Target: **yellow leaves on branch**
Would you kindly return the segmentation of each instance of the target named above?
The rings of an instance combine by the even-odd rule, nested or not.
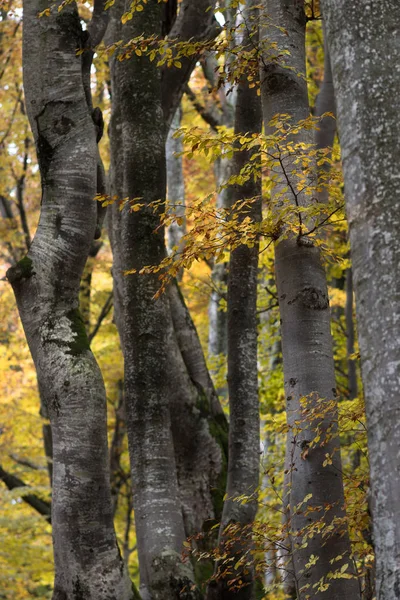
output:
[[[163,66],[181,68],[182,60],[208,53],[213,53],[217,61],[229,55],[229,60],[225,60],[223,65],[221,64],[218,80],[218,88],[227,83],[236,84],[243,76],[251,83],[251,87],[257,87],[259,93],[259,62],[262,54],[269,56],[270,60],[280,62],[285,53],[278,50],[275,43],[265,40],[244,45],[236,42],[234,38],[241,39],[245,30],[251,37],[257,33],[257,28],[251,21],[255,19],[249,18],[247,23],[243,22],[233,27],[225,27],[217,38],[199,41],[194,38],[184,41],[179,39],[165,38],[155,35],[147,37],[143,35],[135,37],[125,43],[120,41],[109,46],[104,50],[108,55],[113,54],[118,48],[118,60],[125,60],[131,58],[134,54],[147,57],[152,61],[157,58],[157,66]],[[121,21],[124,25],[133,18],[134,14],[143,11],[148,0],[133,0],[128,11],[122,15]],[[115,0],[108,0],[106,7],[112,4]],[[217,12],[223,12],[221,6]]]
[[[275,115],[269,125],[272,131],[269,135],[253,134],[235,135],[230,128],[221,127],[211,134],[197,127],[180,129],[173,135],[183,137],[184,151],[180,154],[191,160],[195,153],[205,156],[212,164],[217,158],[234,159],[236,152],[246,152],[251,160],[219,186],[216,192],[195,200],[186,209],[186,217],[191,229],[183,236],[181,245],[157,265],[145,265],[139,270],[140,274],[158,274],[161,293],[169,281],[184,269],[189,269],[195,261],[228,262],[228,252],[243,244],[252,247],[261,239],[272,243],[293,235],[309,240],[312,245],[322,243],[318,236],[320,228],[340,222],[343,211],[342,198],[334,193],[327,205],[320,202],[313,196],[329,182],[315,179],[315,165],[318,160],[330,161],[327,155],[316,150],[313,144],[304,144],[299,133],[318,126],[318,120],[310,117],[298,123],[292,123],[288,115]],[[257,198],[246,198],[237,202],[230,208],[217,208],[215,203],[216,193],[233,186],[241,187],[251,179],[256,180],[264,176],[264,214],[261,222],[254,222],[251,215],[252,207]],[[132,212],[143,210],[154,212],[158,218],[157,230],[174,224],[183,225],[182,216],[176,216],[176,207],[161,200],[147,203],[145,198],[124,199],[99,195],[96,199],[106,206],[118,200],[120,211],[128,204]],[[282,185],[282,172],[286,176],[287,185]],[[133,274],[137,271],[129,271],[125,274]],[[273,188],[275,194],[269,195]]]

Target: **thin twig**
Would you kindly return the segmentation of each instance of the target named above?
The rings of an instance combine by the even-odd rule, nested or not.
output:
[[[101,311],[95,326],[91,333],[88,336],[89,343],[91,343],[93,339],[98,332],[103,321],[107,316],[112,308],[113,302],[113,294],[111,291]]]

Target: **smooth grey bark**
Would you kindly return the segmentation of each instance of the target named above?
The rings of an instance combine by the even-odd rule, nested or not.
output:
[[[127,429],[131,460],[134,505],[142,594],[144,598],[178,598],[184,587],[189,599],[199,596],[197,590],[189,591],[195,580],[190,563],[182,563],[181,556],[183,542],[187,535],[200,531],[205,521],[216,518],[211,489],[215,487],[223,465],[220,448],[207,419],[209,408],[196,386],[191,380],[176,338],[167,294],[154,298],[160,284],[157,274],[140,274],[122,275],[126,270],[159,264],[166,252],[163,228],[159,227],[161,206],[158,210],[147,204],[157,200],[165,202],[165,147],[167,128],[170,118],[163,109],[161,71],[147,58],[134,55],[129,61],[112,61],[111,178],[112,192],[120,197],[141,198],[146,207],[135,213],[127,206],[121,211],[113,205],[110,220],[110,233],[114,256],[115,305],[118,311],[118,325],[124,353]],[[147,35],[157,34],[161,25],[162,5],[153,0],[121,30],[126,41],[141,32]],[[183,82],[178,77],[176,86]]]
[[[345,517],[339,441],[337,435],[337,411],[334,401],[336,391],[326,276],[322,264],[319,249],[303,236],[305,227],[299,223],[299,236],[290,235],[275,245],[275,273],[280,307],[284,376],[288,423],[287,454],[289,458],[289,506],[294,570],[298,599],[359,599],[359,587],[356,579],[329,579],[327,574],[341,570],[342,565],[347,565],[347,572],[354,574],[350,544]],[[262,17],[262,39],[275,42],[280,51],[287,50],[291,53],[272,61],[264,51],[261,63],[261,77],[263,112],[266,133],[271,132],[270,121],[275,114],[289,114],[294,124],[308,117],[309,110],[305,70],[305,17],[303,3],[292,0],[265,0],[264,5],[269,21]],[[311,199],[303,193],[291,194],[287,181],[300,167],[294,163],[293,157],[282,153],[271,201],[286,187],[286,201],[295,205],[308,206]],[[305,547],[302,543],[304,535],[318,521],[323,522],[325,531],[314,534]],[[290,141],[313,144],[313,132],[302,131]],[[312,419],[302,406],[301,398],[306,398],[307,409],[325,409],[325,413]],[[306,567],[312,554],[319,558],[312,568]],[[318,589],[320,581],[330,585],[326,591]],[[327,453],[333,463],[323,466]],[[329,533],[329,526],[334,525],[337,518],[341,527],[335,526]],[[320,439],[315,439],[318,426]],[[306,515],[307,507],[314,510]],[[312,175],[307,183],[313,184]],[[333,566],[332,559],[338,559]],[[279,214],[279,205],[275,209]],[[303,501],[310,494],[308,501]]]
[[[338,126],[340,137],[345,185],[346,207],[349,225],[358,332],[367,418],[372,500],[373,534],[376,557],[377,599],[393,600],[400,595],[400,518],[399,511],[400,479],[397,466],[400,452],[399,384],[400,380],[399,312],[400,300],[400,281],[397,273],[400,260],[399,230],[400,198],[398,183],[400,162],[398,104],[400,92],[400,74],[398,68],[400,57],[400,15],[397,1],[359,3],[353,0],[325,0],[322,5],[331,60],[338,112]]]
[[[336,121],[334,117],[336,116],[336,110],[334,90],[330,58],[329,53],[329,49],[325,41],[324,35],[324,72],[323,79],[320,90],[316,99],[315,108],[315,116],[320,117],[326,113],[332,113],[333,117],[326,115],[321,119],[320,124],[315,134],[316,147],[319,149],[332,148],[336,132]]]
[[[7,272],[7,277],[13,287],[21,318],[37,372],[39,387],[51,421],[53,444],[53,480],[52,517],[55,573],[54,600],[97,599],[132,599],[132,589],[118,549],[112,519],[107,440],[105,389],[100,371],[88,344],[84,327],[78,308],[78,300],[80,279],[94,234],[96,221],[95,208],[97,147],[95,130],[83,90],[81,58],[75,54],[82,41],[82,31],[75,2],[67,5],[59,14],[56,5],[48,17],[38,19],[38,13],[43,7],[41,1],[24,2],[23,65],[27,111],[36,144],[42,182],[42,201],[39,225],[27,256]]]
[[[257,345],[257,285],[259,244],[257,239],[252,247],[242,244],[232,250],[230,255],[228,285],[228,384],[230,415],[229,430],[229,455],[226,494],[220,528],[219,542],[222,552],[226,556],[217,571],[214,586],[210,584],[208,599],[217,598],[221,600],[249,600],[253,597],[254,585],[252,526],[256,515],[260,469],[260,428],[258,386]],[[238,83],[235,116],[235,134],[249,135],[261,132],[262,123],[261,102],[256,88],[250,88],[245,77]],[[233,185],[230,191],[232,205],[248,199],[248,204],[239,209],[239,221],[249,217],[251,226],[261,221],[261,180],[250,177],[246,183]],[[235,174],[239,174],[244,166],[251,160],[257,149],[243,150],[239,146],[234,154],[232,167]],[[249,0],[245,10],[245,17],[255,16],[253,8],[255,3]],[[245,48],[251,42],[247,35],[242,42]],[[255,31],[251,35],[253,44],[257,42],[257,35]],[[241,497],[245,497],[245,501],[237,501]]]
[[[89,333],[91,326],[91,302],[92,280],[93,272],[95,264],[95,259],[103,243],[93,240],[81,279],[79,299],[80,309],[84,323],[88,333]]]
[[[123,344],[124,352],[127,430],[131,463],[136,530],[140,571],[140,592],[144,598],[174,598],[179,596],[182,585],[191,585],[193,578],[190,567],[186,567],[181,563],[180,554],[185,536],[178,486],[169,408],[169,374],[166,350],[168,342],[165,324],[168,320],[168,307],[165,295],[154,301],[159,284],[157,276],[132,274],[121,281],[121,315],[125,332]],[[147,204],[165,197],[165,145],[163,116],[159,100],[161,96],[161,79],[159,69],[146,58],[133,57],[129,60],[114,62],[113,111],[120,109],[119,120],[114,127],[120,127],[123,155],[123,170],[122,174],[123,194],[132,198],[140,197]],[[159,224],[158,214],[151,207],[134,214],[127,206],[121,211],[118,228],[119,258],[122,271],[162,262],[164,230],[155,231]],[[127,40],[141,33],[152,35],[161,25],[161,5],[153,0],[122,29],[123,39]]]
[[[210,375],[197,331],[178,285],[176,282],[168,287],[168,293],[174,329],[178,344],[190,378],[198,389],[202,390],[205,394],[209,404],[211,416],[219,420],[221,426],[227,435],[228,429],[228,424]]]
[[[331,149],[333,145],[336,132],[336,110],[335,99],[329,51],[324,34],[324,72],[322,84],[315,104],[315,116],[321,118],[315,133],[315,141],[316,149],[320,150]],[[319,169],[319,177],[322,188],[318,195],[318,201],[322,203],[327,203],[329,199],[327,183],[327,175],[330,169],[330,164],[324,163]],[[328,115],[322,116],[326,113],[332,113],[333,117]],[[331,150],[327,156],[331,157]]]

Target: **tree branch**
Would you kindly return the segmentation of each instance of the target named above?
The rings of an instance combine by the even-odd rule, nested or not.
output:
[[[110,311],[112,307],[113,303],[113,292],[111,292],[107,298],[105,303],[101,311],[95,326],[91,333],[88,335],[89,343],[91,343],[93,339],[98,332],[103,321],[106,318]]]
[[[90,22],[87,27],[87,30],[89,35],[89,39],[88,41],[92,49],[101,43],[107,28],[109,19],[109,10],[105,9],[106,4],[106,0],[94,0],[94,5],[93,9],[92,18]]]
[[[215,131],[217,131],[217,127],[221,125],[220,119],[216,118],[211,111],[207,110],[207,108],[200,103],[196,95],[192,90],[188,84],[185,87],[185,92],[194,107],[198,113],[209,126]]]
[[[82,76],[86,99],[88,106],[91,111],[93,110],[93,106],[91,90],[90,86],[91,70],[94,54],[94,49],[102,40],[105,34],[108,24],[110,11],[105,9],[106,0],[94,0],[94,6],[91,20],[87,27],[87,37],[85,43],[85,50],[82,56]]]
[[[47,467],[45,467],[38,465],[34,463],[28,459],[24,458],[20,458],[16,455],[12,453],[8,455],[10,456],[10,458],[20,465],[26,466],[34,470],[38,470],[47,471]]]
[[[23,170],[22,174],[17,180],[17,203],[18,211],[20,216],[22,228],[24,233],[25,242],[27,251],[29,250],[31,243],[31,237],[28,223],[24,203],[24,196],[26,175],[28,167],[29,149],[30,144],[30,140],[28,136],[26,136],[24,141],[25,153],[24,151]]]
[[[29,505],[40,514],[45,517],[48,522],[51,523],[51,505],[50,503],[39,498],[35,494],[30,494],[21,496],[22,500]],[[6,471],[0,466],[0,478],[5,484],[10,491],[17,488],[28,488],[30,487],[17,477],[11,474]]]
[[[215,0],[183,0],[176,20],[169,35],[170,42],[196,42],[215,39],[220,29],[214,16]],[[168,129],[172,119],[179,105],[185,88],[195,64],[199,58],[200,52],[196,52],[193,56],[181,58],[181,68],[164,66],[162,73],[162,102],[165,119]]]

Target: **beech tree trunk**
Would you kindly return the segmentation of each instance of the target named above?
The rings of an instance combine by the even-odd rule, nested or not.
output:
[[[398,183],[400,161],[398,103],[400,92],[400,73],[398,69],[400,58],[400,14],[397,1],[359,3],[355,0],[325,0],[322,4],[331,59],[338,112],[338,123],[342,152],[347,214],[349,223],[353,277],[356,300],[356,310],[367,418],[371,482],[373,533],[376,555],[377,599],[392,600],[400,596],[400,477],[398,471],[400,440],[399,390],[400,386],[400,317],[400,281],[397,268],[400,262],[400,195]]]
[[[194,584],[190,566],[182,563],[180,557],[185,535],[178,485],[169,407],[171,393],[167,350],[169,310],[167,296],[154,299],[160,285],[157,275],[144,275],[134,274],[123,278],[121,303],[123,324],[125,330],[124,349],[127,428],[131,462],[136,531],[140,571],[140,590],[143,598],[178,598],[182,587]],[[147,207],[135,214],[127,205],[121,213],[119,224],[120,259],[123,271],[160,263],[164,255],[164,228],[157,230],[160,223],[157,210],[147,206],[150,202],[165,199],[165,126],[161,104],[161,73],[155,62],[133,55],[130,59],[115,63],[115,87],[117,96],[113,101],[119,103],[123,154],[123,196],[131,198],[141,198]],[[150,36],[161,28],[162,5],[152,0],[122,30],[123,39],[127,41],[142,33]],[[130,9],[129,0],[125,5],[125,11]]]
[[[21,318],[36,368],[41,395],[46,405],[52,428],[53,472],[52,518],[55,570],[54,600],[103,599],[129,600],[133,597],[132,588],[119,552],[113,526],[109,474],[106,417],[106,398],[102,376],[89,346],[83,321],[78,309],[79,283],[95,232],[96,212],[95,206],[97,153],[96,132],[85,96],[82,79],[82,61],[75,51],[85,43],[76,6],[74,1],[58,12],[57,4],[48,16],[39,18],[37,13],[44,8],[41,1],[24,1],[23,66],[27,110],[36,145],[42,181],[42,202],[39,226],[27,256],[9,270],[7,276],[14,289]]]
[[[316,99],[315,108],[315,116],[321,118],[315,133],[315,140],[316,148],[320,150],[332,148],[336,132],[336,109],[331,67],[328,47],[324,36],[324,72],[323,79],[319,93]],[[318,195],[318,201],[321,203],[328,203],[329,197],[326,176],[330,169],[330,165],[325,163],[319,167],[319,175],[322,188]],[[334,116],[327,115],[322,117],[326,113],[330,113]],[[330,151],[329,157],[332,155]]]
[[[131,460],[135,516],[142,597],[154,599],[179,598],[184,589],[187,598],[198,598],[198,591],[193,587],[194,577],[190,562],[182,563],[181,556],[184,538],[202,530],[205,522],[215,518],[214,494],[223,466],[221,443],[216,432],[208,421],[211,400],[190,376],[184,355],[178,344],[167,293],[155,298],[160,285],[158,274],[134,274],[123,276],[124,271],[159,264],[166,254],[164,231],[160,226],[160,214],[165,198],[165,143],[171,115],[168,111],[176,111],[186,82],[178,68],[174,79],[170,72],[162,74],[155,61],[135,55],[128,60],[112,62],[111,175],[112,192],[121,197],[140,198],[145,207],[137,212],[131,212],[128,205],[120,212],[116,205],[112,207],[110,231],[114,256],[113,270],[119,330],[124,351],[127,428]],[[142,33],[148,35],[159,34],[163,6],[155,0],[151,0],[121,31],[125,41]],[[194,6],[184,2],[173,30],[176,36],[185,39],[193,36],[193,10],[204,16],[207,22],[212,19],[212,13],[206,11],[208,1]],[[194,63],[193,59],[185,62],[187,78]],[[165,94],[173,94],[178,105],[164,100]],[[159,210],[147,205],[156,200],[160,201]],[[183,310],[183,301],[178,295],[178,303]],[[171,88],[163,88],[166,79]],[[124,8],[118,3],[115,12]]]
[[[298,236],[291,234],[276,245],[275,272],[280,306],[284,375],[289,430],[287,442],[290,528],[296,585],[299,599],[359,599],[359,587],[356,579],[329,578],[329,573],[339,573],[342,567],[355,578],[345,515],[339,441],[337,435],[337,412],[334,401],[336,395],[329,305],[326,278],[318,248],[304,236],[304,225],[300,221]],[[286,50],[290,53],[271,61],[266,50],[263,56],[261,67],[263,113],[266,133],[274,131],[268,124],[275,114],[289,114],[293,124],[309,116],[309,109],[305,71],[305,17],[303,3],[292,0],[265,0],[264,5],[270,21],[266,21],[263,14],[263,40],[276,42],[280,52]],[[296,191],[295,174],[302,167],[295,164],[292,155],[279,148],[281,162],[275,166],[277,174],[271,202],[286,188],[285,200],[295,207],[310,205],[310,197],[303,193],[292,194],[287,182],[287,177]],[[304,130],[290,139],[292,143],[313,144],[313,132]],[[322,533],[315,532],[303,544],[305,535],[318,521],[323,525]],[[321,416],[311,418],[302,406],[305,398],[309,410],[317,410]],[[275,200],[275,210],[278,218],[280,198]],[[315,565],[308,564],[312,556],[316,557]],[[327,454],[330,458],[330,464],[324,464]],[[317,426],[321,438],[315,438]],[[308,178],[309,185],[313,184],[312,177]]]
[[[260,469],[260,430],[257,357],[257,285],[259,244],[257,239],[252,247],[242,244],[230,252],[228,291],[228,383],[230,414],[229,435],[229,453],[227,487],[220,529],[220,545],[225,558],[221,561],[214,588],[210,585],[209,598],[247,600],[253,598],[254,584],[252,525],[256,515]],[[246,77],[238,85],[235,115],[235,134],[249,135],[260,132],[262,124],[261,103],[256,87],[250,88]],[[232,186],[230,194],[232,204],[248,199],[249,203],[241,208],[240,219],[250,218],[251,224],[261,222],[261,180],[250,177],[245,184]],[[250,44],[249,35],[254,45],[259,38],[253,26],[255,16],[254,3],[249,0],[244,12],[244,19],[248,19],[247,34],[241,42],[245,48]],[[238,175],[242,168],[251,160],[257,149],[249,150],[238,149],[233,158],[233,172]],[[245,501],[237,501],[244,496]]]

